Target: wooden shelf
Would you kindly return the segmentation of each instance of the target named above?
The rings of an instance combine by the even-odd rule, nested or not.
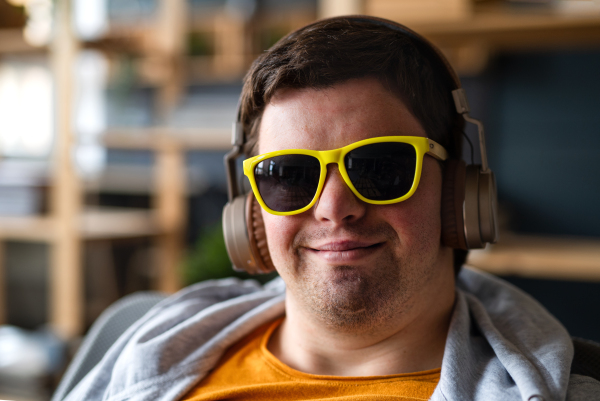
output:
[[[106,131],[102,137],[102,143],[109,148],[113,148],[137,150],[153,150],[157,151],[174,148],[190,150],[229,150],[231,147],[231,131],[223,129],[179,128],[143,127],[142,128],[113,129]]]
[[[150,236],[160,235],[160,229],[154,211],[142,209],[97,208],[85,210],[79,217],[77,233],[82,240]],[[56,235],[60,221],[54,217],[32,216],[1,216],[0,221],[0,239],[5,239],[27,241],[37,241],[52,242]]]
[[[441,45],[457,45],[474,42],[484,42],[500,49],[510,49],[552,47],[570,45],[593,45],[600,46],[600,14],[593,15],[577,15],[569,14],[521,12],[509,11],[503,8],[487,8],[480,10],[476,10],[472,17],[462,21],[431,24],[417,24],[411,27],[434,42]]]
[[[90,209],[85,211],[80,217],[80,230],[82,238],[87,240],[94,239],[135,237],[160,235],[162,231],[157,218],[156,212],[152,210],[137,209]]]
[[[413,22],[397,20],[437,43],[450,43],[457,44],[481,40],[488,41],[511,48],[518,48],[532,46],[554,46],[562,44],[600,44],[600,13],[577,14],[573,13],[561,13],[549,11],[526,11],[504,7],[476,7],[471,16],[452,21]],[[150,39],[155,36],[151,25],[146,24],[138,26],[113,28],[104,38],[97,41],[84,43],[90,47],[97,47],[104,50],[110,49],[121,50],[122,46],[133,52],[141,53],[149,51],[154,45]]]
[[[49,217],[28,216],[20,217],[22,216],[16,217],[1,216],[0,219],[0,240],[7,240],[40,241],[51,241],[55,234],[56,219]]]
[[[9,29],[5,28],[0,30],[0,54],[7,53],[13,53],[11,54],[20,53],[43,52],[47,51],[45,47],[39,48],[32,46],[26,42],[23,36],[23,31],[20,29]]]
[[[579,15],[544,12],[517,12],[506,8],[490,7],[481,9],[476,7],[474,12],[471,16],[459,21],[432,23],[408,24],[411,28],[420,33],[442,49],[451,63],[460,75],[475,75],[481,73],[493,55],[501,51],[514,51],[548,49],[600,48],[600,15]]]
[[[574,47],[587,48],[600,48],[600,13],[574,14],[541,9],[530,10],[494,4],[474,5],[472,13],[466,13],[464,17],[450,21],[413,22],[409,19],[398,19],[442,48],[460,74],[476,74],[484,68],[491,55],[499,51],[542,49],[569,49]],[[239,78],[246,70],[245,66],[256,57],[245,53],[236,54],[242,40],[238,36],[245,32],[241,28],[237,30],[233,27],[220,33],[223,43],[238,43],[237,47],[223,49],[215,55],[195,57],[182,57],[182,63],[187,66],[185,74],[187,81],[221,80],[226,81]],[[145,23],[138,26],[116,26],[101,40],[85,43],[85,46],[98,48],[112,53],[125,51],[147,57],[154,72],[149,75],[148,81],[160,86],[165,77],[169,76],[168,63],[157,63],[156,57],[149,57],[157,52],[156,31],[151,24]],[[238,56],[244,60],[226,69],[227,61]],[[210,19],[206,19],[204,28],[211,30],[214,24]],[[300,17],[304,23],[306,16]],[[358,9],[356,13],[365,12]]]
[[[459,19],[449,21],[413,22],[409,19],[399,21],[420,33],[445,50],[460,72],[471,73],[478,72],[492,53],[499,51],[551,48],[600,47],[600,13],[561,13],[555,10],[538,8],[529,10],[494,3],[474,5],[472,12]],[[129,26],[117,25],[102,39],[84,44],[85,46],[98,48],[110,52],[120,52],[125,51],[142,55],[156,54],[156,28],[150,23],[146,21],[138,25]],[[187,78],[193,78],[195,70],[203,71],[201,75],[209,74],[210,78],[227,80],[240,75],[246,70],[225,71],[222,66],[216,68],[215,56],[186,57],[185,62],[191,71],[187,73]],[[202,20],[202,27],[209,30],[213,29],[213,20],[218,14]],[[227,43],[238,41],[234,29],[223,33],[227,39]],[[238,65],[242,66],[256,56],[243,55],[246,61]],[[225,52],[232,57],[232,48]],[[356,13],[365,12],[359,8]],[[303,23],[307,16],[301,16]]]
[[[529,277],[555,279],[600,281],[600,243],[599,239],[542,237],[509,234],[501,236],[499,243],[491,246],[484,250],[475,250],[470,252],[467,263],[494,274],[503,275],[515,275]]]

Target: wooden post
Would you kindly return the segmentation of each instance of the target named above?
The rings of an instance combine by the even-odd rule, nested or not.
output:
[[[51,324],[58,334],[67,339],[82,333],[84,293],[81,266],[81,243],[78,233],[79,217],[81,210],[81,195],[73,157],[75,138],[72,125],[74,83],[73,82],[73,71],[77,45],[72,28],[70,0],[55,0],[55,29],[51,52],[51,61],[53,70],[55,94],[54,98],[55,116],[55,144],[53,156],[54,173],[52,186],[51,211],[57,226],[52,248],[50,279],[50,316]]]
[[[161,291],[174,292],[181,288],[179,269],[182,258],[183,234],[187,214],[185,186],[185,159],[183,151],[174,141],[164,137],[163,142],[156,153],[155,170],[156,189],[155,194],[155,199],[161,233],[159,240],[158,274],[156,287]]]
[[[318,18],[327,18],[342,15],[349,15],[364,14],[364,0],[319,0],[318,5]]]
[[[181,149],[167,137],[162,137],[162,141],[155,155],[155,201],[161,233],[158,241],[159,249],[157,282],[155,287],[165,292],[175,292],[181,287],[178,269],[181,261],[184,221],[186,213],[184,187],[185,189],[185,161]],[[184,82],[183,70],[188,18],[186,0],[160,0],[156,33],[156,51],[167,70],[160,87],[157,112],[160,118],[165,118],[176,105],[182,95]]]
[[[6,306],[7,308],[7,298],[6,275],[6,270],[5,268],[6,264],[4,248],[4,240],[0,237],[0,325],[6,323],[7,315]]]
[[[156,33],[156,50],[159,58],[162,62],[166,72],[163,76],[163,81],[160,88],[157,111],[160,117],[164,118],[174,108],[181,97],[183,92],[184,79],[183,72],[184,55],[186,50],[187,18],[187,0],[160,0]]]
[[[242,76],[245,68],[246,57],[246,24],[243,19],[224,13],[220,13],[213,18],[213,26],[215,45],[214,65],[213,68],[216,73],[223,77]]]

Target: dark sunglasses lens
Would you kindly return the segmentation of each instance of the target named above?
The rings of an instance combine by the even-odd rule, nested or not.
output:
[[[391,200],[401,197],[409,192],[414,181],[416,166],[416,150],[412,145],[404,143],[387,142],[385,143],[378,143],[362,146],[353,150],[346,155],[344,161],[347,172],[351,181],[358,192],[367,199],[379,201]]]
[[[308,205],[314,197],[317,191],[320,173],[320,163],[316,158],[306,155],[284,155],[266,159],[257,164],[254,170],[254,175],[259,192],[266,205],[274,211],[283,212],[295,211]]]

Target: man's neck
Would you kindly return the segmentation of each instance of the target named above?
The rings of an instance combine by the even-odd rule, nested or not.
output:
[[[279,328],[274,332],[267,347],[277,358],[290,367],[303,372],[320,375],[343,376],[378,376],[422,371],[439,368],[442,361],[447,333],[454,304],[454,288],[446,284],[442,288],[438,288],[430,297],[426,296],[416,302],[390,321],[360,332],[346,332],[338,330],[313,317],[288,297],[286,304],[286,317]]]

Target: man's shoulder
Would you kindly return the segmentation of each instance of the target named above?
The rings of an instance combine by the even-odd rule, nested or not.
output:
[[[600,398],[600,381],[597,380],[591,377],[578,374],[571,374],[568,387],[566,401],[586,401]]]

